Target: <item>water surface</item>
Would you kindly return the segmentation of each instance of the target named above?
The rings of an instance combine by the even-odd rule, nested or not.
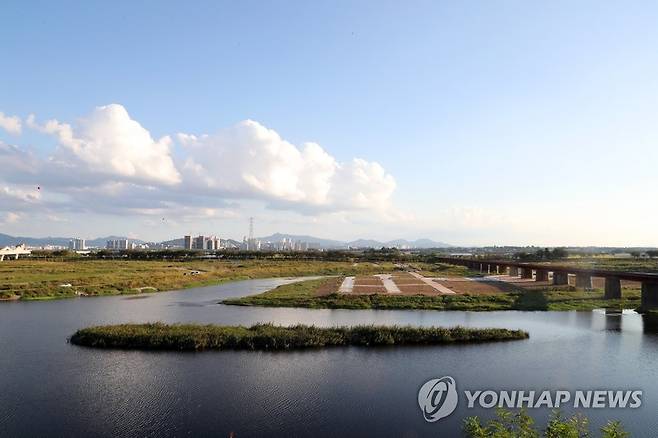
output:
[[[619,418],[635,436],[658,436],[658,334],[638,314],[607,315],[603,312],[473,312],[329,310],[236,307],[215,304],[223,298],[259,293],[291,279],[271,279],[238,282],[177,292],[167,292],[134,297],[102,297],[52,301],[0,303],[0,436],[227,436],[232,431],[238,436],[453,436],[460,431],[463,416],[479,414],[491,416],[494,412],[468,410],[462,400],[453,415],[434,424],[425,423],[417,404],[417,391],[426,380],[447,375],[454,377],[460,392],[465,389],[643,389],[643,407],[633,410],[587,410],[594,429],[609,418]],[[248,324],[260,322],[317,324],[322,326],[362,324],[464,325],[474,327],[505,327],[530,331],[530,340],[476,345],[363,349],[353,347],[297,352],[218,352],[186,353],[94,350],[67,344],[66,339],[78,328],[100,324],[149,321]],[[541,419],[548,413],[534,412]]]

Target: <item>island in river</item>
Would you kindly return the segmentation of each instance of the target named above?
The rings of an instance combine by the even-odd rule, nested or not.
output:
[[[450,328],[430,327],[359,325],[358,326],[320,327],[299,324],[287,327],[270,324],[257,324],[250,327],[190,324],[146,323],[148,324],[126,324],[92,327],[78,330],[70,339],[71,344],[99,348],[113,348],[151,350],[197,351],[206,350],[289,350],[341,346],[360,346],[427,345],[473,343],[526,339],[530,336],[525,331],[507,329],[454,327]]]

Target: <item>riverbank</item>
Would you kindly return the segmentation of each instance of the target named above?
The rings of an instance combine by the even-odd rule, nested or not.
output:
[[[61,261],[31,260],[16,260],[0,264],[0,298],[10,298],[24,300],[34,300],[111,295],[149,293],[220,284],[224,282],[263,278],[369,274],[394,271],[396,266],[392,263],[314,261],[310,260],[295,261],[257,260],[231,261],[215,260],[167,261],[125,260],[92,260],[81,259]]]
[[[221,304],[247,306],[320,308],[339,309],[389,309],[446,310],[477,311],[523,310],[550,311],[591,310],[599,308],[622,309],[634,309],[640,307],[640,292],[636,290],[623,290],[622,299],[606,300],[602,290],[584,291],[569,287],[549,287],[544,290],[529,290],[517,292],[480,295],[472,294],[440,295],[435,296],[378,294],[362,295],[352,295],[336,293],[322,293],[331,283],[335,283],[337,279],[315,279],[281,286],[261,294],[239,298],[224,299]]]
[[[99,348],[119,348],[124,349],[194,351],[209,350],[286,350],[341,346],[358,346],[362,347],[404,345],[427,345],[488,342],[527,339],[529,335],[526,331],[491,328],[483,329],[459,327],[447,328],[435,327],[387,326],[363,326],[323,328],[305,325],[298,325],[287,327],[268,324],[258,324],[250,327],[209,325],[149,323],[150,324],[127,324],[93,327],[79,330],[70,338],[70,342],[77,345]]]

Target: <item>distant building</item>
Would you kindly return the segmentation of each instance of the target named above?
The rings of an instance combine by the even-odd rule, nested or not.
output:
[[[215,236],[207,237],[205,249],[210,250],[219,250],[221,247],[221,240],[217,237]]]
[[[200,250],[219,250],[221,247],[221,240],[216,236],[208,236],[200,235],[193,238],[190,236],[184,236],[184,245],[185,249]]]
[[[113,240],[108,240],[106,243],[106,248],[114,250],[133,250],[136,246],[134,242],[131,242],[127,239],[117,239]]]
[[[76,238],[69,240],[69,249],[72,250],[76,251],[81,250],[85,250],[86,246],[85,239]]]

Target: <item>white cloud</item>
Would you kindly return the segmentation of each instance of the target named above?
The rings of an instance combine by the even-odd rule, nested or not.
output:
[[[367,209],[384,210],[390,206],[390,198],[395,188],[395,181],[378,163],[357,159],[347,163],[340,163],[316,143],[305,143],[299,148],[283,139],[277,132],[251,120],[247,120],[213,135],[197,136],[179,133],[178,137],[187,155],[181,169],[186,183],[200,190],[209,191],[219,196],[256,198],[265,200],[277,207],[290,208],[295,204],[298,208],[316,210],[356,210]]]
[[[53,216],[83,213],[133,215],[163,221],[224,220],[235,219],[240,208],[235,202],[260,201],[261,206],[314,216],[338,214],[363,215],[372,221],[374,210],[378,221],[388,221],[398,217],[390,206],[396,180],[379,164],[357,158],[341,163],[315,142],[297,146],[283,139],[277,132],[249,119],[211,135],[178,134],[176,145],[166,136],[155,142],[150,132],[130,117],[122,105],[108,105],[95,108],[90,115],[71,124],[52,119],[40,124],[32,114],[25,121],[26,126],[55,138],[58,144],[49,151],[43,148],[33,150],[0,142],[0,165],[4,170],[0,178],[0,201],[5,202],[2,211],[37,211]]]
[[[7,116],[2,112],[0,112],[0,128],[2,128],[11,134],[17,135],[21,133],[22,128],[21,119],[16,116]]]
[[[0,186],[0,201],[1,199],[6,206],[11,201],[24,204],[30,204],[37,203],[41,197],[40,191],[36,188],[19,187],[6,185],[4,186]]]
[[[5,216],[5,217],[3,221],[4,224],[12,224],[17,222],[21,219],[22,215],[18,213],[12,212],[8,212]]]
[[[174,165],[170,152],[171,140],[169,136],[165,136],[155,142],[149,132],[136,121],[131,118],[123,106],[115,104],[97,107],[88,117],[80,120],[76,126],[54,120],[50,120],[41,125],[37,124],[32,114],[27,119],[28,126],[56,137],[61,146],[53,158],[69,166],[84,166],[85,170],[98,174],[150,184],[163,184],[172,185],[180,182],[180,176]]]

